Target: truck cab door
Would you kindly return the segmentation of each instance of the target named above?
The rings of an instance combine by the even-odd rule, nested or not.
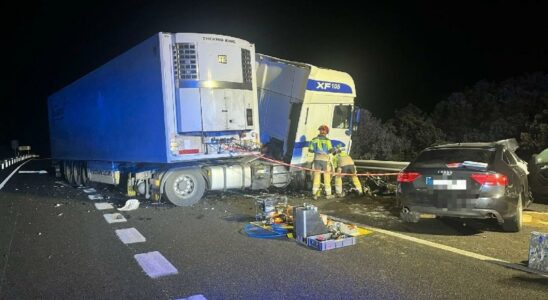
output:
[[[329,137],[334,141],[333,146],[336,146],[337,142],[343,143],[346,148],[345,150],[349,152],[349,146],[351,142],[351,127],[352,109],[352,105],[346,104],[334,104],[333,107],[331,122],[330,127],[331,128]]]

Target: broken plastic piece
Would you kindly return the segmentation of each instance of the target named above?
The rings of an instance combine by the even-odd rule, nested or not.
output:
[[[118,208],[119,211],[129,211],[134,210],[138,208],[139,208],[139,204],[140,204],[138,200],[136,199],[131,199],[127,200],[124,206],[125,207]]]

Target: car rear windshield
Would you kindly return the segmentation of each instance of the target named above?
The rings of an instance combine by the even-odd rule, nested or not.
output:
[[[495,149],[474,149],[461,148],[457,149],[440,149],[426,150],[421,153],[412,164],[413,167],[426,168],[424,167],[441,168],[456,168],[460,167],[477,168],[486,168],[488,164],[491,164],[494,157]]]

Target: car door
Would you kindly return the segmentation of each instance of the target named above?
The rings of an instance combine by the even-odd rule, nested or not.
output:
[[[502,155],[503,160],[506,165],[510,171],[508,175],[509,177],[509,184],[510,192],[521,193],[519,192],[523,191],[525,198],[523,204],[524,206],[528,204],[530,200],[528,196],[529,192],[528,193],[527,175],[526,171],[522,167],[518,165],[518,161],[514,153],[508,149],[504,149]]]

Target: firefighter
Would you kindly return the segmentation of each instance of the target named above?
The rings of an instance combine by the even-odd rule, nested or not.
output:
[[[340,144],[334,148],[333,164],[335,169],[337,173],[356,174],[356,168],[352,159],[342,148]],[[337,197],[343,197],[344,195],[342,184],[342,175],[336,175],[335,178],[335,190]],[[360,195],[363,195],[363,190],[359,178],[355,175],[351,176],[354,186]]]
[[[321,171],[324,171],[323,175],[326,198],[333,198],[331,191],[331,180],[332,164],[330,154],[333,148],[330,140],[326,136],[329,132],[329,127],[326,125],[322,125],[318,129],[319,133],[317,137],[313,138],[309,145],[309,152],[314,153],[314,158],[312,166],[313,172],[313,179],[312,194],[314,199],[316,200],[321,192],[320,189]]]

